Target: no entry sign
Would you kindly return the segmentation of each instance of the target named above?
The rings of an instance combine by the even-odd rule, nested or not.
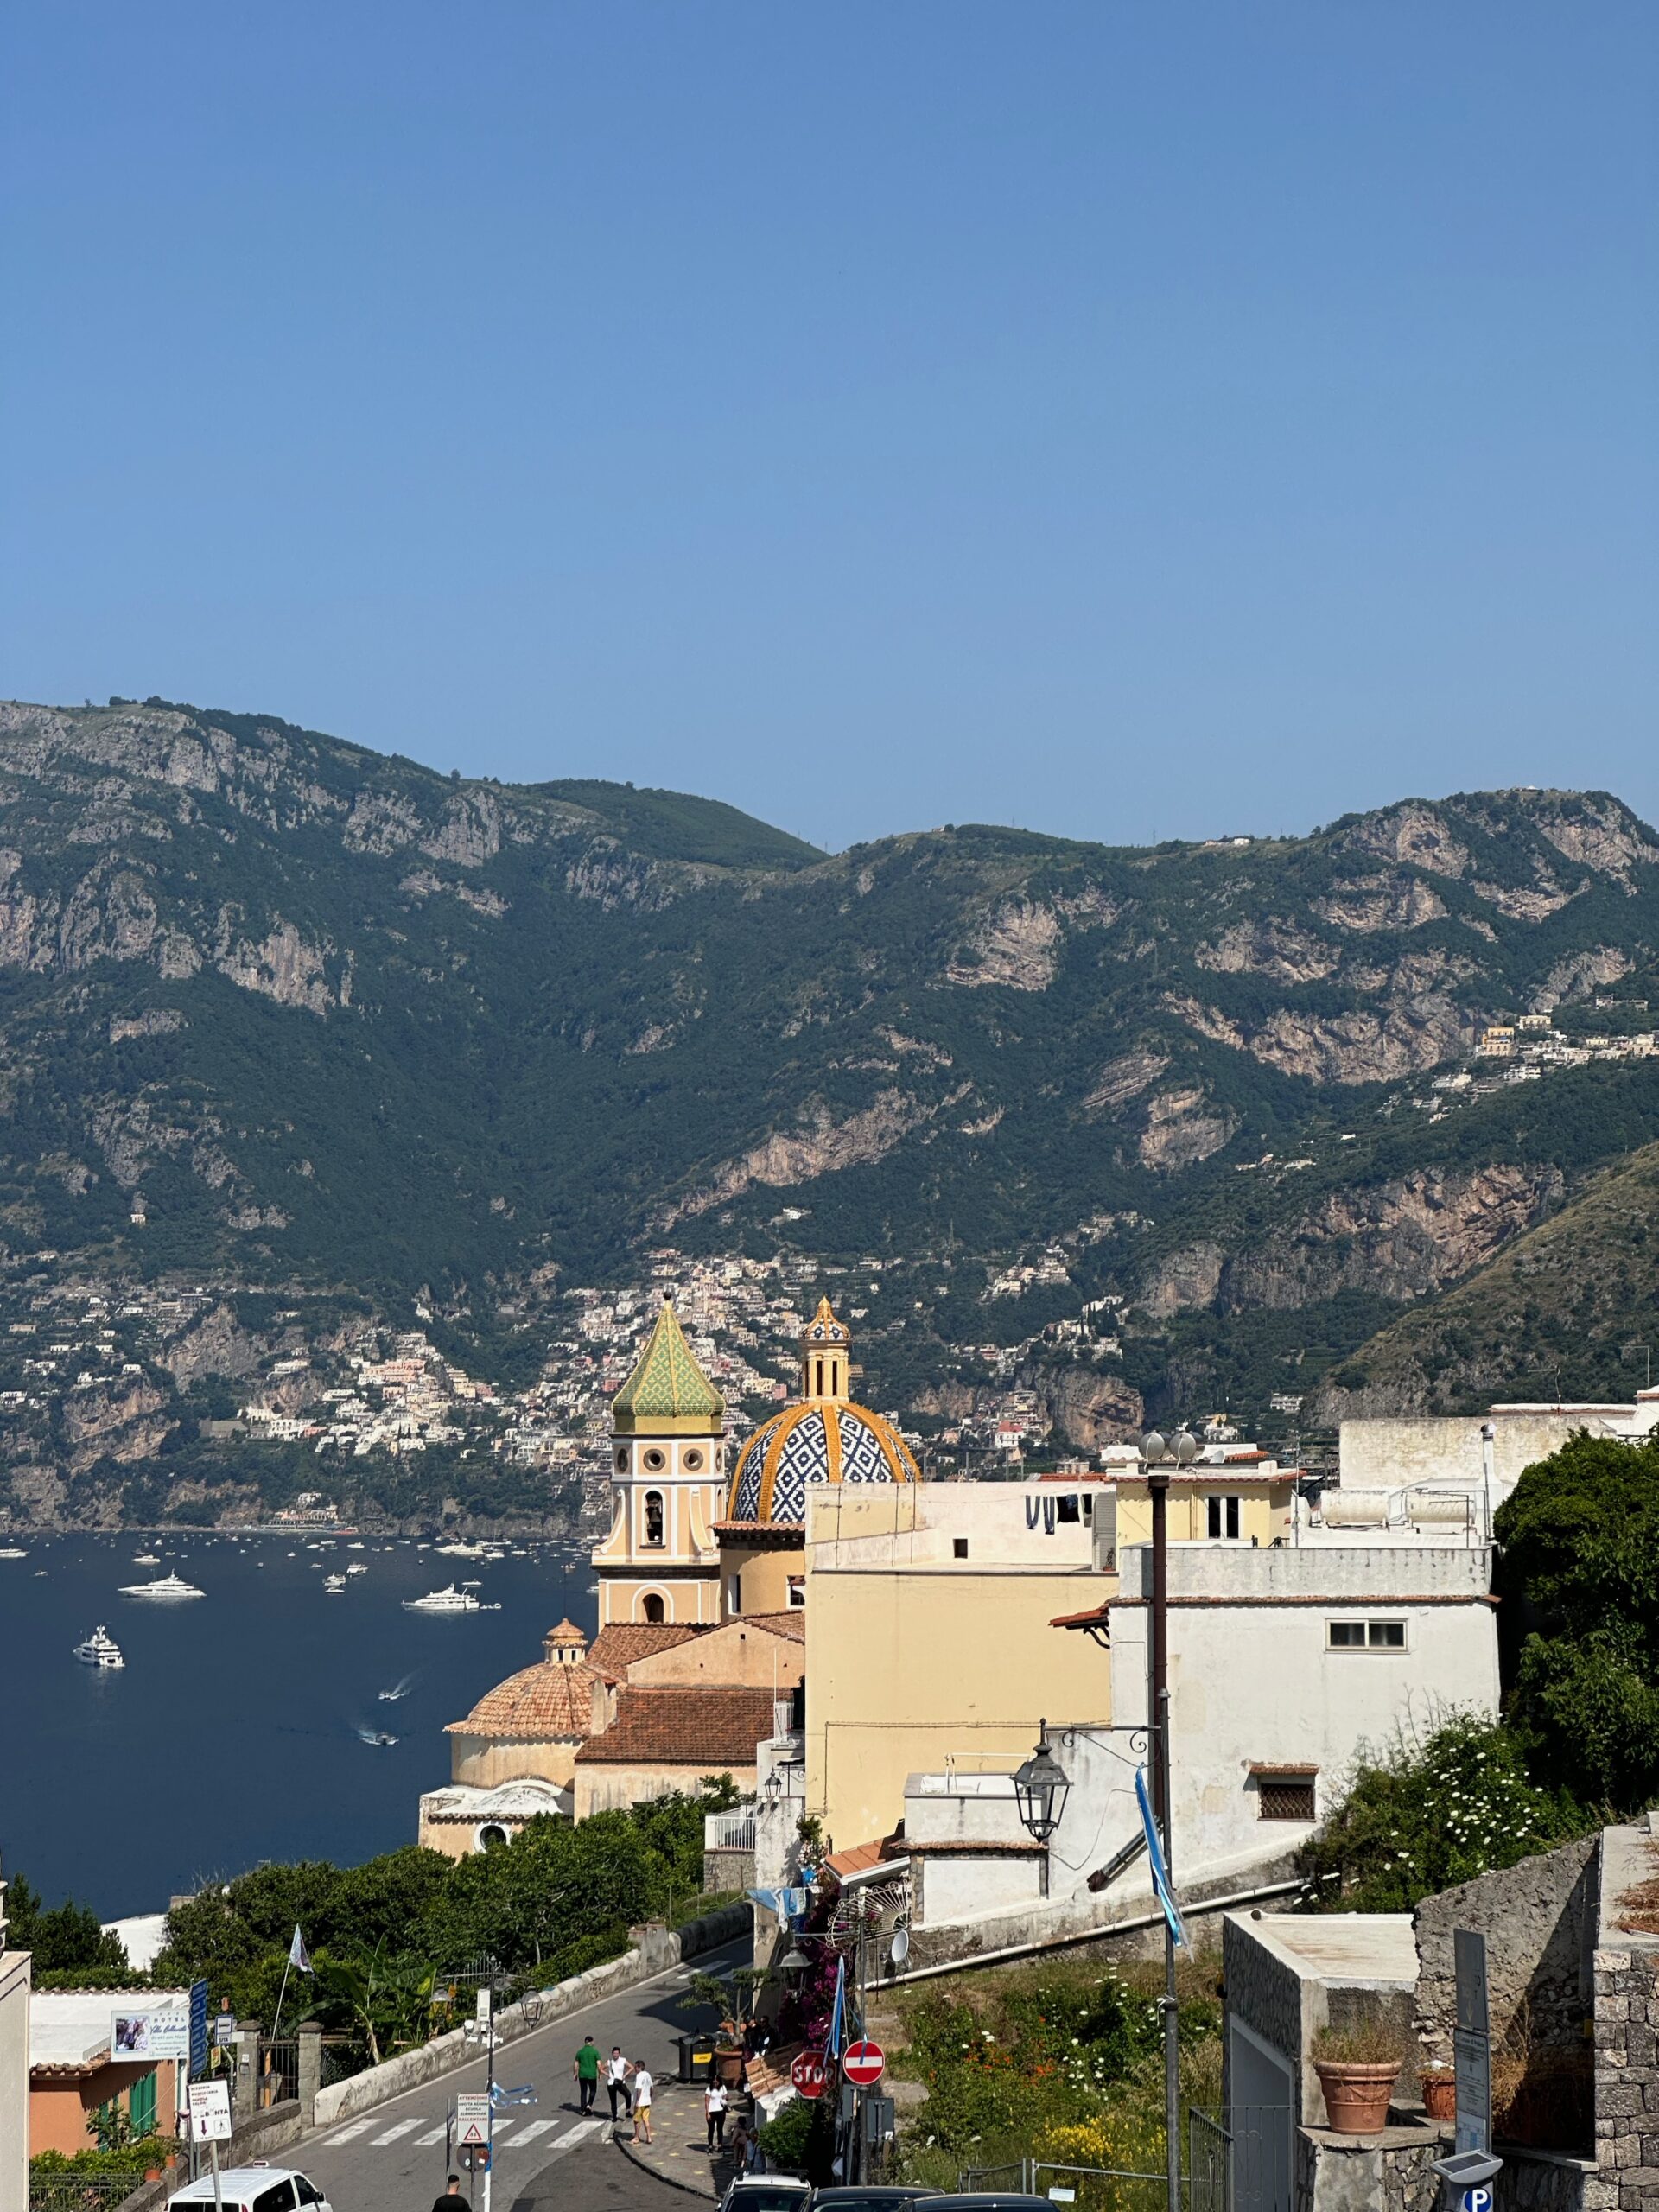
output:
[[[821,2096],[826,2085],[826,2071],[823,2052],[808,2050],[798,2055],[791,2063],[791,2084],[798,2094],[808,2100],[815,2100]]]
[[[859,2087],[869,2087],[879,2081],[884,2070],[885,2056],[880,2045],[870,2040],[859,2040],[849,2045],[842,2063],[843,2072],[848,2081]]]

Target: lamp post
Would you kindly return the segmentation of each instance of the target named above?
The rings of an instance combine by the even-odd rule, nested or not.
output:
[[[1039,1741],[1033,1755],[1017,1770],[1013,1778],[1017,1808],[1024,1827],[1036,1840],[1046,1844],[1058,1829],[1071,1786],[1069,1779],[1051,1751],[1045,1719],[1039,1722]]]
[[[1149,1713],[1155,1749],[1152,1796],[1163,1854],[1168,1895],[1173,1900],[1171,1708],[1167,1674],[1167,1498],[1172,1467],[1190,1465],[1198,1456],[1197,1440],[1185,1428],[1171,1440],[1154,1431],[1143,1439],[1142,1449],[1151,1502],[1152,1566],[1149,1649]],[[1179,2027],[1174,1933],[1166,1918],[1165,1935],[1166,1987],[1163,1999],[1167,2183],[1170,2212],[1179,2212],[1180,2192]]]

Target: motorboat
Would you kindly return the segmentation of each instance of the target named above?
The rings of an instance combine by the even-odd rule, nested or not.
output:
[[[124,1667],[125,1661],[118,1643],[108,1634],[104,1625],[99,1624],[89,1637],[73,1648],[73,1656],[78,1661],[99,1669],[118,1669]]]
[[[361,1563],[354,1562],[346,1568],[346,1573],[348,1577],[365,1576],[368,1572],[366,1566]]]
[[[477,1611],[482,1609],[474,1585],[460,1588],[452,1582],[442,1589],[430,1592],[415,1599],[403,1601],[404,1609],[432,1613],[449,1614]]]
[[[160,1557],[156,1553],[145,1551],[133,1556],[132,1564],[146,1567],[161,1565]]]
[[[122,1586],[120,1594],[164,1601],[191,1599],[204,1597],[206,1592],[182,1579],[174,1571],[149,1583]]]
[[[331,1594],[343,1593],[346,1587],[346,1579],[343,1573],[331,1573],[326,1576],[322,1586],[325,1592]]]
[[[361,1729],[358,1732],[361,1741],[372,1747],[385,1748],[395,1746],[399,1740],[397,1735],[388,1731]]]
[[[14,1546],[0,1547],[0,1559],[25,1559],[28,1555],[26,1550]]]

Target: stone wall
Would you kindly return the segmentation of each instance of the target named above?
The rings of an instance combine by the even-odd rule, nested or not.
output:
[[[1294,1970],[1262,1944],[1251,1940],[1247,1931],[1229,1916],[1222,1922],[1222,1962],[1227,2013],[1242,2020],[1257,2037],[1283,2056],[1292,2070],[1293,2083],[1300,2083],[1304,2056],[1300,1981]],[[1224,2102],[1230,2106],[1234,2094],[1230,2077],[1231,2036],[1224,2038]],[[1300,2123],[1300,2107],[1292,2113],[1293,2124]]]
[[[1594,1961],[1595,2130],[1599,2178],[1587,2183],[1584,2202],[1587,2212],[1635,2212],[1659,2202],[1659,1952],[1651,1948],[1616,1948],[1603,1943]]]
[[[1456,2009],[1453,1930],[1461,1928],[1484,1933],[1486,1937],[1491,2029],[1495,2048],[1511,2027],[1523,2022],[1530,2049],[1581,2049],[1592,1997],[1591,1966],[1598,1910],[1598,1837],[1592,1835],[1423,1900],[1414,1916],[1420,1967],[1416,2005],[1419,2037],[1428,2056],[1451,2062]]]
[[[1442,2184],[1429,2165],[1446,2147],[1435,2130],[1415,2127],[1391,2128],[1388,2136],[1370,2139],[1338,2135],[1323,2129],[1301,2129],[1296,2133],[1293,2202],[1300,2212],[1437,2212],[1443,2197]]]

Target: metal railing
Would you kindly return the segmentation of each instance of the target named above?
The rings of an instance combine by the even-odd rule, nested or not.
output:
[[[1291,2204],[1293,2115],[1288,2107],[1230,2106],[1213,2108],[1191,2107],[1188,2117],[1188,2194],[1192,2212],[1288,2212]]]
[[[110,2212],[143,2183],[143,2168],[137,2167],[124,2173],[92,2175],[65,2172],[35,2174],[31,2171],[29,2187],[29,2212]]]
[[[755,1846],[755,1815],[753,1808],[742,1810],[709,1814],[704,1818],[703,1847],[705,1851],[720,1850],[753,1852]]]

